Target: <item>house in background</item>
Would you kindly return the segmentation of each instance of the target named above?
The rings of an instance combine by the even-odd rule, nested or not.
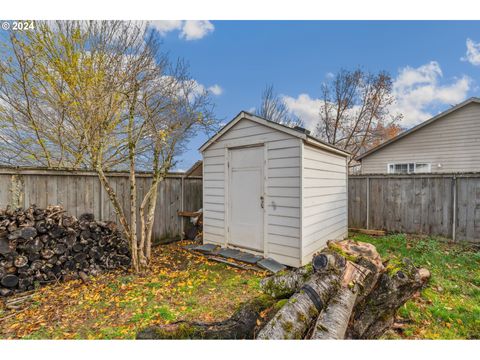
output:
[[[189,177],[202,177],[203,175],[203,164],[202,160],[199,160],[196,162],[186,171],[184,176],[188,178]]]
[[[389,173],[394,174],[425,173],[480,172],[480,98],[471,98],[420,124],[390,140],[368,151],[357,158],[361,163],[361,174],[367,174]]]

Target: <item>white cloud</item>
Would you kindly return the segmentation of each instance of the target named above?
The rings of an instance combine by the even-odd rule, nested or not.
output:
[[[448,106],[457,104],[465,99],[471,87],[472,81],[469,77],[465,76],[454,79],[451,83],[445,84],[440,83],[443,77],[443,73],[438,62],[433,61],[416,68],[408,67],[400,69],[398,74],[393,83],[393,94],[396,100],[390,110],[391,114],[403,114],[401,125],[408,128],[417,124],[433,116],[433,111],[438,110],[445,110]],[[303,120],[306,128],[313,131],[318,121],[320,107],[323,100],[316,98],[312,98],[309,94],[303,93],[297,97],[285,96],[283,98],[289,109]]]
[[[214,25],[210,21],[204,20],[188,20],[184,22],[181,33],[180,32],[180,37],[186,40],[195,40],[200,39],[210,33],[214,30]]]
[[[204,85],[193,79],[191,81],[192,89],[193,91],[192,96],[199,95],[207,91],[213,95],[218,96],[222,94],[223,90],[220,85],[217,84],[207,87]]]
[[[319,117],[319,110],[322,103],[320,99],[311,98],[308,94],[303,93],[296,98],[288,96],[282,96],[282,97],[290,111],[299,117],[303,122],[305,128],[309,130],[314,131]]]
[[[400,70],[398,75],[395,79],[393,85],[393,91],[396,101],[391,110],[393,113],[397,112],[403,114],[402,125],[406,127],[410,127],[433,116],[432,110],[441,106],[442,111],[446,106],[457,104],[465,99],[470,88],[471,80],[468,76],[463,76],[446,85],[439,84],[443,74],[440,65],[435,60],[416,68],[413,68],[408,66]]]
[[[223,93],[223,89],[217,84],[214,84],[208,88],[208,92],[209,91],[214,95],[218,96],[222,94]]]
[[[154,28],[163,36],[172,31],[180,31],[179,37],[188,41],[193,40],[197,40],[202,38],[214,31],[214,25],[210,21],[206,20],[189,20],[185,21],[175,20],[158,20],[150,22],[150,26]]]
[[[472,40],[469,38],[467,38],[466,43],[467,49],[466,56],[461,58],[461,60],[470,62],[472,65],[479,66],[480,64],[480,42],[476,43]]]
[[[157,30],[162,36],[166,35],[168,32],[176,30],[180,30],[182,28],[183,22],[179,20],[158,20],[150,22],[150,26],[151,26]]]

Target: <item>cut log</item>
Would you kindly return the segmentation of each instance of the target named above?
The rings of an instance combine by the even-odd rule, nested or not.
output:
[[[394,322],[397,310],[401,306],[418,291],[427,284],[430,277],[430,272],[426,269],[417,269],[408,259],[404,259],[401,264],[395,264],[395,266],[387,267],[387,272],[381,276],[374,290],[365,297],[354,309],[353,322],[351,327],[348,331],[348,337],[358,339],[372,339],[380,337]]]
[[[348,240],[342,240],[344,241],[328,242],[328,248],[332,251],[334,251],[343,256],[347,260],[351,261],[369,270],[370,271],[363,282],[363,288],[356,301],[359,302],[368,294],[369,294],[376,285],[380,276],[385,270],[382,260],[374,245],[367,243]]]
[[[306,266],[290,271],[281,271],[269,277],[262,279],[260,283],[260,287],[263,292],[277,299],[288,298],[301,288],[301,287],[313,273],[313,266]]]
[[[10,247],[8,238],[4,237],[1,237],[3,238],[0,238],[0,254],[6,254],[11,252],[11,248]]]
[[[314,273],[298,292],[293,295],[288,301],[266,325],[260,331],[257,337],[259,339],[303,339],[311,324],[325,307],[331,297],[337,290],[340,285],[342,271],[336,272],[332,271],[328,273]]]
[[[2,286],[6,287],[7,288],[12,288],[16,287],[19,281],[18,277],[17,276],[12,274],[8,274],[3,277],[0,282]]]
[[[312,261],[312,265],[315,272],[322,271],[326,271],[338,269],[345,267],[346,261],[344,257],[339,254],[335,252],[324,251],[324,252],[314,255]]]
[[[15,267],[20,268],[21,268],[27,265],[28,263],[28,258],[25,256],[20,255],[15,258],[14,263]]]
[[[370,271],[367,269],[348,261],[346,267],[343,277],[341,286],[330,302],[328,307],[320,314],[316,322],[311,339],[344,339],[349,324],[349,320],[351,316],[357,297],[363,286],[363,281]]]
[[[265,296],[261,296],[250,301],[241,306],[231,317],[223,321],[208,323],[180,321],[171,324],[159,326],[149,327],[140,331],[137,335],[136,339],[253,339],[262,312],[271,307],[275,302],[272,298]]]
[[[49,206],[43,210],[33,205],[27,209],[11,209],[4,211],[0,211],[0,291],[0,296],[8,296],[34,289],[34,283],[46,283],[69,278],[69,274],[78,279],[77,271],[81,271],[87,276],[98,274],[104,270],[124,268],[130,264],[130,253],[128,244],[117,231],[114,223],[97,222],[90,216],[83,216],[82,221],[78,221],[75,217],[66,215],[61,206]],[[6,285],[1,284],[3,277]]]
[[[311,264],[296,269],[281,271],[267,278],[263,279],[260,283],[260,287],[263,292],[277,299],[287,298],[291,296],[301,288],[314,272],[324,272],[337,269],[342,269],[345,265],[345,259],[341,256],[334,252],[328,252],[328,249],[327,252],[314,255],[313,259]]]
[[[37,231],[35,227],[25,227],[20,230],[20,237],[24,239],[30,239],[34,238],[37,234]]]
[[[95,221],[95,217],[94,214],[90,213],[84,213],[79,216],[79,221],[84,222],[93,222]]]

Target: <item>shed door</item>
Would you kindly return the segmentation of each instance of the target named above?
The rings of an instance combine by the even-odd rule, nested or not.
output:
[[[264,146],[254,147],[233,149],[229,150],[229,212],[229,244],[245,248],[264,252],[263,239],[264,211],[263,207],[264,185],[263,171],[264,167]]]

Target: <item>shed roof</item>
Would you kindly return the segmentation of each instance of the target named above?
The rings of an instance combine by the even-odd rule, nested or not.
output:
[[[358,161],[389,145],[393,143],[430,124],[437,120],[442,118],[451,113],[463,107],[472,103],[480,103],[480,98],[472,97],[462,102],[439,114],[421,123],[391,139],[373,148],[359,156],[355,159]]]
[[[313,146],[345,156],[349,156],[350,153],[325,142],[298,129],[295,129],[261,117],[242,110],[237,116],[223,127],[213,136],[202,145],[199,149],[202,153],[205,150],[237,123],[242,119],[246,119],[291,135],[298,138],[302,139],[307,143]]]

